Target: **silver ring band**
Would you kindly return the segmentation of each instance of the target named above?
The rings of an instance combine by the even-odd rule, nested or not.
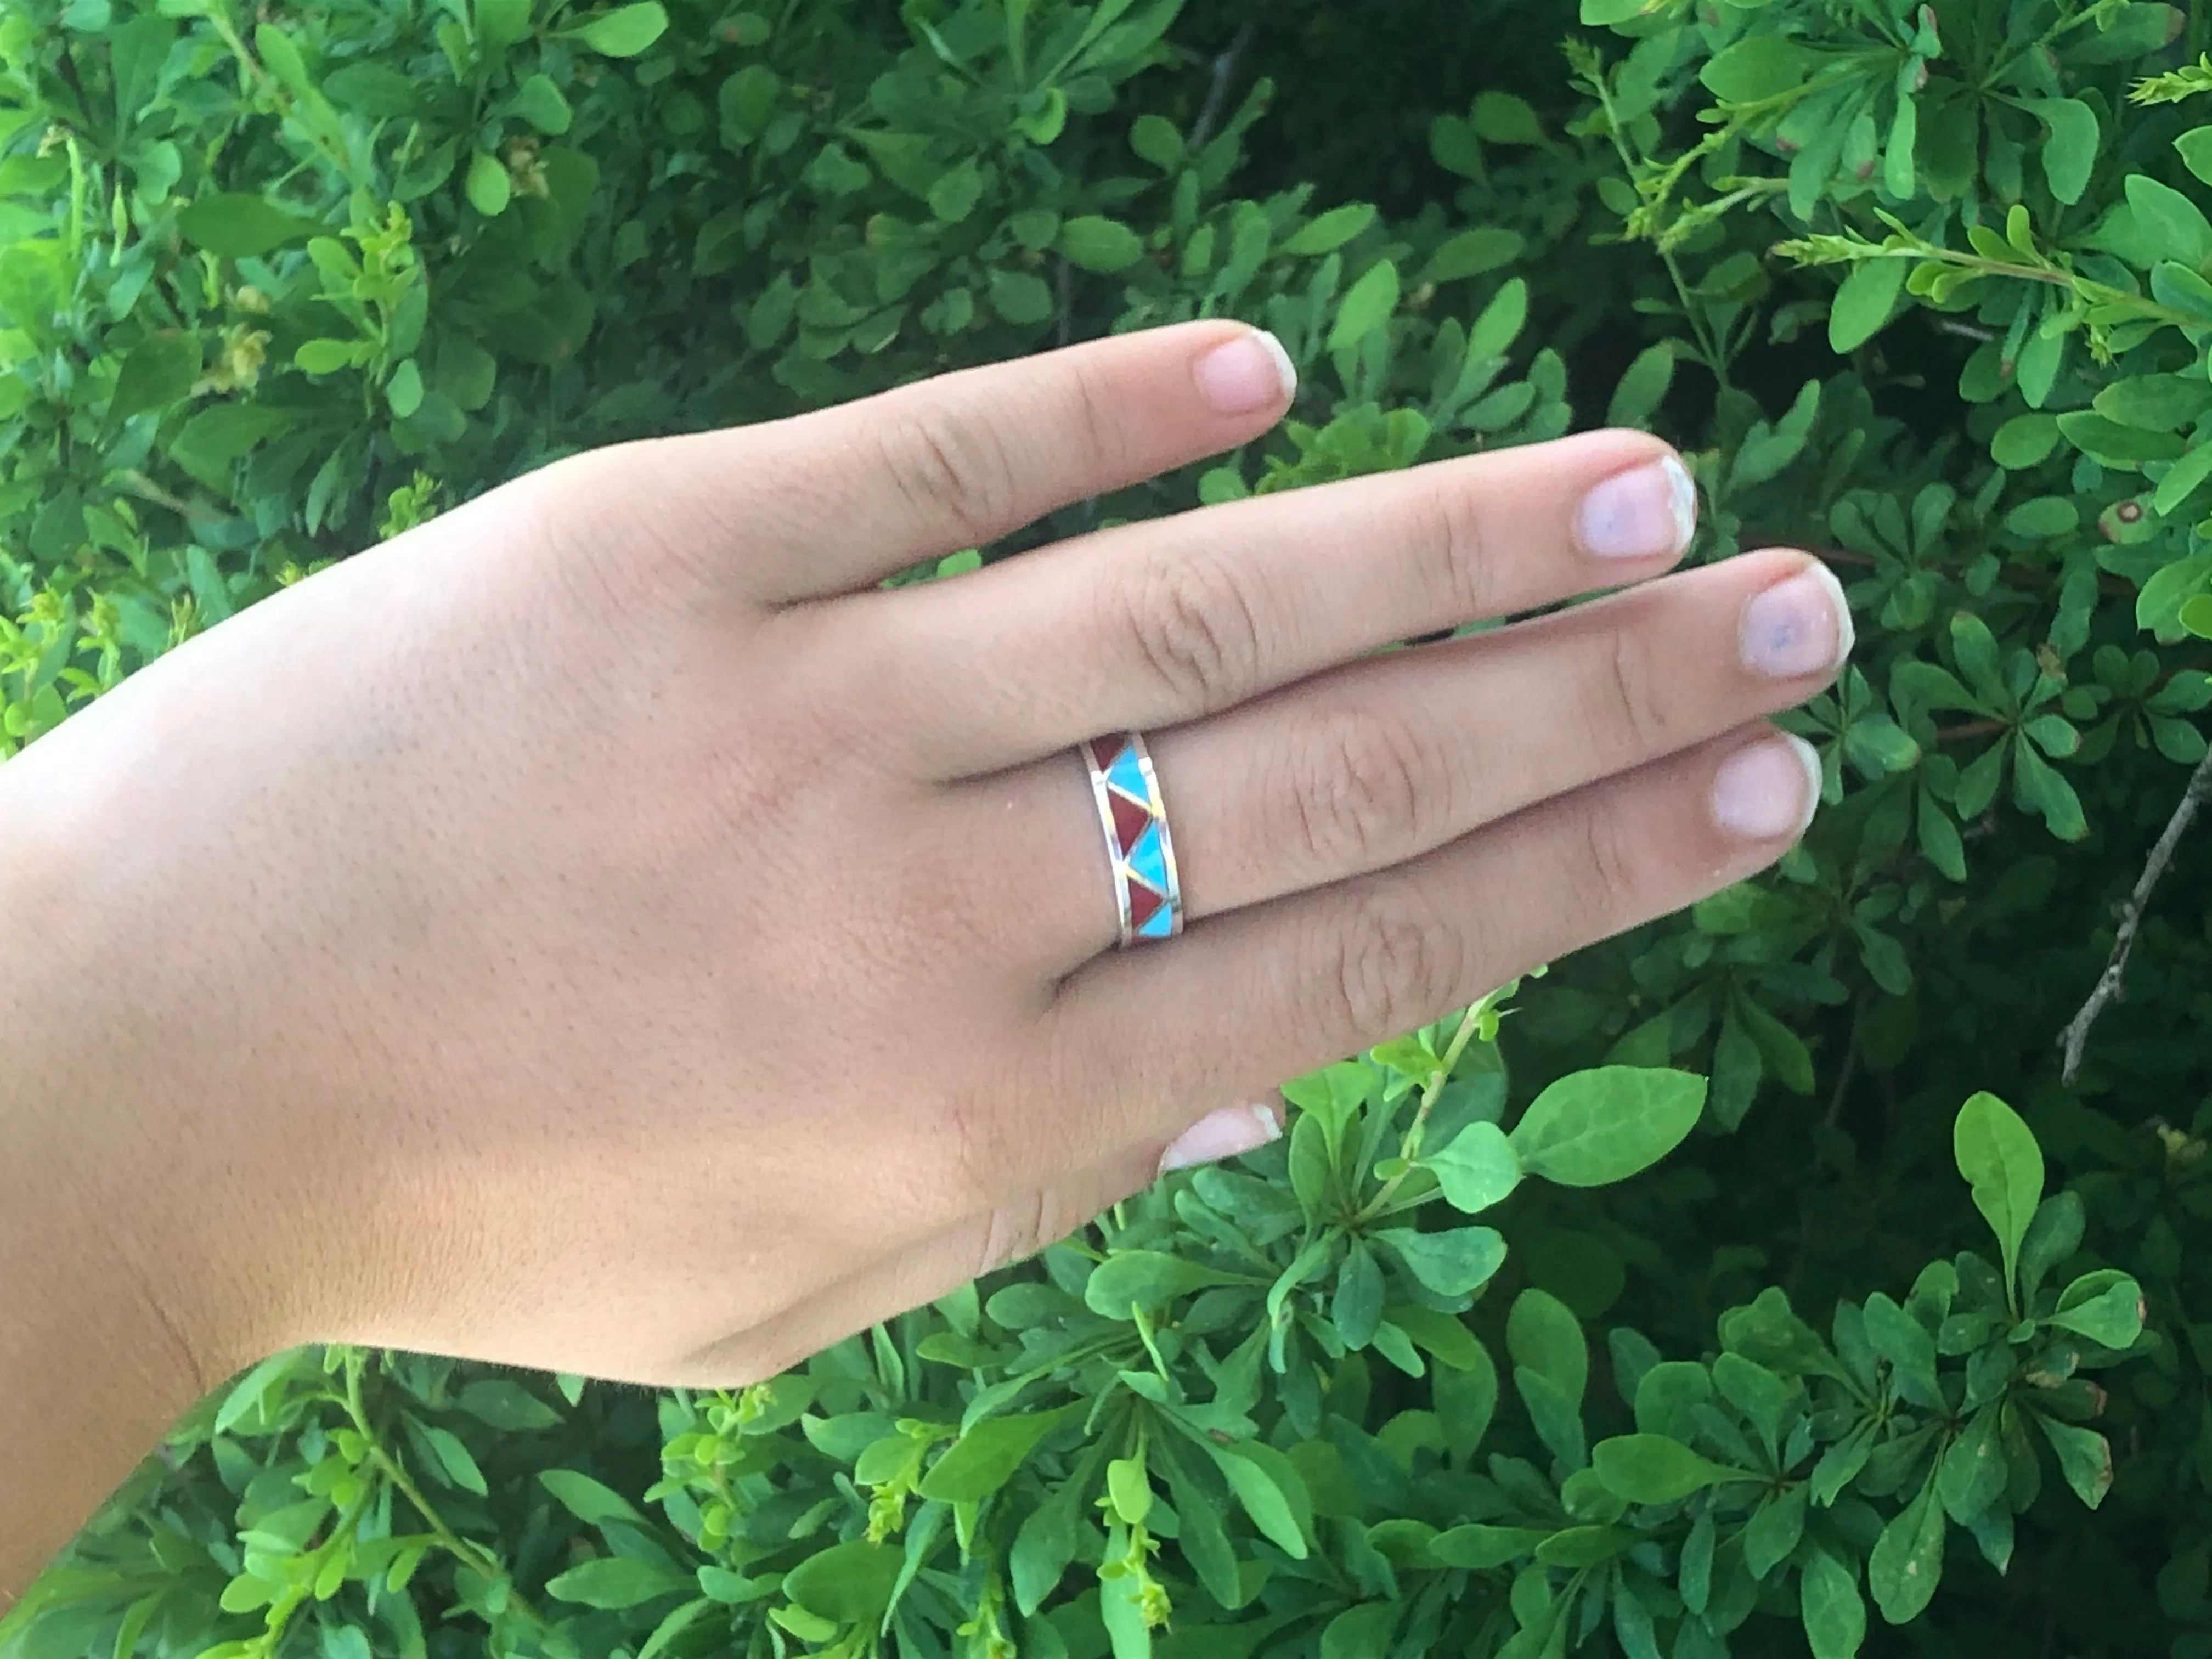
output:
[[[1176,860],[1158,781],[1142,734],[1130,732],[1096,738],[1079,747],[1089,772],[1107,847],[1117,908],[1119,945],[1167,939],[1182,932],[1183,915]]]

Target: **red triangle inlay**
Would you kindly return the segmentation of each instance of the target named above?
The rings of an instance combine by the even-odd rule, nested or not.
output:
[[[1108,769],[1124,745],[1123,738],[1113,736],[1096,738],[1089,744],[1089,751],[1097,768],[1102,771]]]
[[[1140,883],[1131,881],[1128,884],[1130,908],[1130,924],[1133,929],[1140,927],[1157,913],[1165,901],[1163,896],[1155,893]]]
[[[1149,809],[1115,790],[1109,788],[1108,793],[1121,851],[1126,855],[1152,822]]]

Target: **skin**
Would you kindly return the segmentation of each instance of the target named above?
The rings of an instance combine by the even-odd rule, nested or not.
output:
[[[921,589],[876,586],[917,560],[994,539],[1060,505],[1251,441],[1281,416],[1284,398],[1235,415],[1208,408],[1193,365],[1248,331],[1215,321],[1117,337],[770,425],[619,446],[558,462],[284,591],[160,659],[0,769],[0,1601],[17,1593],[183,1410],[244,1364],[307,1340],[389,1346],[658,1385],[742,1384],[1061,1236],[1153,1178],[1167,1146],[1206,1115],[1461,1006],[1527,967],[1685,905],[1771,862],[1799,827],[1747,839],[1715,818],[1716,772],[1832,674],[1756,675],[1737,653],[1746,603],[1811,565],[1780,550],[1666,576],[1675,554],[1601,562],[1577,545],[1576,507],[1588,489],[1668,453],[1647,435],[1606,432],[1102,532]],[[1080,740],[1125,728],[1150,732],[1184,876],[1189,929],[1173,943],[1120,951]],[[1377,646],[1615,586],[1611,597],[1471,639],[1373,656]]]

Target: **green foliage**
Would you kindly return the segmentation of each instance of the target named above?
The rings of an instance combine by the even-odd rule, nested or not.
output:
[[[1679,445],[1702,497],[1698,561],[1777,542],[1817,548],[1847,582],[1860,648],[1837,688],[1784,720],[1822,750],[1828,809],[1781,868],[1285,1090],[1291,1133],[1240,1165],[1178,1176],[1039,1257],[738,1393],[647,1393],[343,1349],[277,1356],[200,1407],[3,1625],[0,1655],[714,1654],[1031,1658],[1857,1655],[1909,1620],[1916,1652],[2212,1656],[2212,1304],[2191,1266],[2212,1244],[2203,1026],[2212,1017],[2212,889],[2186,856],[2162,887],[2075,1089],[2059,1082],[2055,1038],[2102,970],[2121,899],[2199,759],[2212,681],[2212,61],[2203,9],[2108,0],[1612,0],[1239,7],[1221,0],[932,0],[574,7],[514,0],[240,8],[225,0],[21,0],[0,21],[0,745],[7,755],[165,649],[330,561],[579,447],[786,413],[1109,330],[1230,314],[1273,328],[1303,371],[1292,417],[1267,441],[896,580],[930,580],[1085,528],[1620,422]]]

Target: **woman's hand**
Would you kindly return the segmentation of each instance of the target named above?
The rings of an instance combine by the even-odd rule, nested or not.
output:
[[[1273,1085],[1459,1006],[1528,966],[1684,905],[1771,862],[1800,834],[1815,796],[1806,754],[1759,720],[1826,684],[1850,644],[1836,584],[1802,553],[1764,552],[1664,579],[1692,528],[1689,481],[1658,441],[1609,431],[1102,531],[938,584],[882,590],[890,573],[1261,434],[1288,403],[1271,340],[1213,321],[1110,339],[765,426],[619,446],[562,460],[283,592],[162,659],[0,769],[0,836],[21,857],[9,927],[36,937],[49,972],[6,1011],[56,1036],[18,1070],[70,1117],[36,1139],[53,1182],[177,1331],[200,1387],[258,1354],[310,1339],[386,1345],[658,1384],[739,1384],[1063,1235],[1173,1162],[1243,1151],[1271,1133]],[[1106,850],[1079,742],[1132,728],[1149,733],[1181,866],[1188,933],[1121,952]],[[1626,592],[1475,638],[1372,656],[1376,647],[1618,586]]]

